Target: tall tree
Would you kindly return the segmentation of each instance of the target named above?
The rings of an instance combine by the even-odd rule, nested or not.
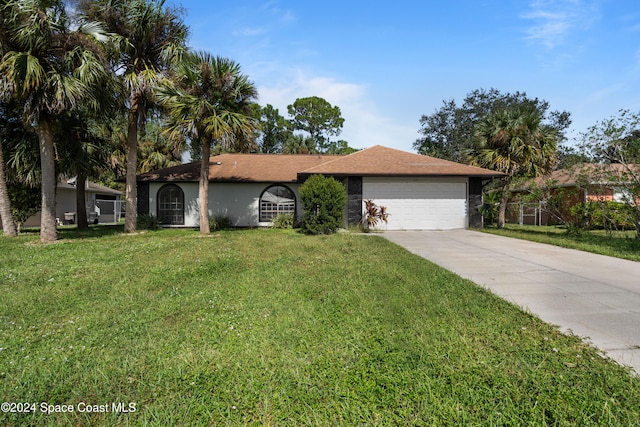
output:
[[[327,154],[350,154],[359,150],[349,146],[347,141],[343,140],[337,140],[339,141],[332,142],[326,151]]]
[[[279,114],[279,110],[268,103],[265,107],[261,107],[259,113],[259,130],[260,136],[259,140],[260,152],[265,153],[278,153],[282,152],[284,143],[291,135],[287,120]]]
[[[252,102],[257,98],[257,91],[255,87],[241,71],[240,65],[226,58],[216,57],[204,52],[186,54],[180,62],[176,64],[172,79],[167,81],[159,90],[158,97],[169,113],[167,129],[173,140],[182,141],[190,138],[192,145],[201,147],[202,156],[199,180],[199,209],[200,231],[203,235],[209,233],[208,196],[209,172],[209,161],[212,143],[218,143],[228,148],[239,142],[250,140],[256,124],[250,115]]]
[[[500,188],[500,200],[498,216],[498,227],[504,227],[510,185],[515,177],[535,177],[550,172],[556,164],[556,149],[559,137],[557,131],[554,127],[542,124],[542,118],[539,111],[533,106],[499,110],[489,114],[478,124],[474,140],[474,145],[464,151],[469,164],[492,169],[503,173],[507,176],[502,178]]]
[[[287,138],[283,143],[282,149],[282,153],[287,154],[314,154],[318,153],[316,146],[313,140],[308,136],[303,135],[299,134],[290,134]]]
[[[168,139],[162,132],[162,124],[159,118],[152,121],[147,124],[145,134],[141,136],[138,153],[138,173],[145,173],[153,170],[175,166],[181,164],[182,147],[178,146]]]
[[[7,160],[5,157],[6,151],[8,154],[8,148],[6,142],[10,137],[9,128],[16,126],[21,127],[17,122],[15,110],[11,109],[7,103],[0,103],[0,220],[2,221],[3,235],[13,237],[18,235],[16,224],[12,214],[11,207],[10,197],[7,184],[7,177],[6,168]]]
[[[165,7],[165,0],[81,0],[80,8],[91,18],[105,23],[107,30],[115,34],[120,43],[110,52],[113,70],[120,76],[123,89],[127,99],[126,201],[125,232],[132,232],[136,231],[137,211],[137,193],[136,180],[139,125],[144,126],[148,106],[158,85],[159,80],[169,69],[172,61],[184,52],[188,29],[181,17],[181,11],[175,8]]]
[[[465,161],[463,152],[473,144],[476,127],[486,116],[492,113],[507,109],[518,108],[531,108],[537,110],[545,126],[550,126],[555,129],[560,140],[564,140],[564,132],[571,123],[570,113],[563,111],[550,111],[550,106],[548,102],[537,98],[528,98],[525,92],[503,93],[493,88],[487,91],[483,89],[475,90],[467,95],[460,106],[453,99],[444,101],[442,107],[429,115],[423,115],[420,120],[421,128],[419,132],[423,135],[412,145],[419,153],[458,162]]]
[[[2,140],[2,136],[0,134],[0,219],[2,222],[3,234],[7,236],[13,237],[17,236],[17,229],[11,211],[11,206],[7,184],[6,179],[5,167],[4,152]]]
[[[5,154],[6,144],[3,142],[7,139],[6,130],[11,119],[11,113],[9,107],[6,103],[1,103],[0,106],[0,220],[2,221],[3,235],[13,237],[17,236],[17,228],[11,210],[11,204],[7,185],[5,161]],[[0,59],[6,52],[12,50],[8,30],[4,19],[0,19]],[[0,0],[0,8],[6,7],[6,0]]]
[[[76,109],[80,103],[97,108],[98,102],[94,95],[97,89],[108,78],[96,40],[105,40],[99,26],[90,22],[74,21],[66,12],[64,3],[59,0],[9,0],[3,9],[3,28],[7,29],[11,39],[12,50],[5,53],[0,64],[0,98],[18,100],[24,104],[24,122],[33,126],[38,136],[41,167],[41,195],[42,203],[40,239],[44,242],[57,240],[55,206],[56,183],[54,131],[56,121],[61,114]]]
[[[340,135],[344,123],[339,106],[333,106],[323,98],[312,96],[314,97],[300,98],[296,99],[293,104],[287,107],[288,113],[291,117],[292,129],[307,132],[315,145],[316,150],[321,153],[325,153],[330,148],[331,144],[329,137]]]
[[[602,175],[598,177],[592,176],[591,180],[599,180],[603,182],[616,182],[620,188],[624,189],[627,194],[626,201],[633,209],[636,231],[636,237],[640,239],[640,113],[635,113],[628,110],[620,110],[617,114],[594,125],[581,135],[581,147],[598,162],[612,164],[612,167],[600,168]]]
[[[81,109],[71,114],[64,116],[61,122],[62,126],[56,132],[60,141],[58,151],[60,155],[57,164],[59,171],[69,177],[76,176],[76,215],[78,229],[88,228],[86,196],[86,183],[88,179],[96,178],[104,168],[110,153],[110,141],[101,134],[96,115],[85,109]]]

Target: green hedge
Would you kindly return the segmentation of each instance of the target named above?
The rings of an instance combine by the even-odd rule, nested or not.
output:
[[[572,225],[580,229],[586,230],[599,229],[607,229],[624,230],[635,229],[633,210],[631,206],[625,203],[610,201],[590,201],[580,203],[572,207],[570,211],[573,223]]]
[[[300,188],[300,195],[303,208],[302,229],[305,233],[312,234],[331,234],[343,225],[344,212],[347,198],[345,187],[338,181],[333,178],[320,175],[312,175]]]

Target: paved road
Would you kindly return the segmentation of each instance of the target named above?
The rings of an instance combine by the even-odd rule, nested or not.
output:
[[[583,338],[621,364],[633,368],[640,374],[640,263],[532,242],[492,235],[470,230],[454,230],[450,231],[389,231],[382,234],[389,240],[459,275],[487,288],[496,294],[520,306],[549,323],[559,326],[562,331],[573,333]]]

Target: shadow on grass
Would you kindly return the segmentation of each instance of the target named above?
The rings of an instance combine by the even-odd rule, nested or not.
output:
[[[58,238],[68,240],[91,238],[97,238],[106,236],[110,236],[123,233],[124,231],[124,226],[120,224],[114,225],[102,225],[91,225],[86,229],[79,229],[75,226],[62,226],[58,228]],[[32,236],[38,236],[41,230],[37,227],[31,227],[29,228],[24,228],[20,230],[20,235]]]

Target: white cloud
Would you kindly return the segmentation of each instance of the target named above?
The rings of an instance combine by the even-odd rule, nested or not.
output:
[[[339,107],[345,121],[342,134],[337,138],[347,140],[350,146],[357,148],[364,148],[376,145],[382,145],[409,151],[417,136],[416,123],[406,124],[394,122],[391,118],[382,113],[368,91],[368,86],[340,81],[330,77],[310,76],[302,70],[296,69],[284,73],[288,74],[276,83],[259,87],[261,105],[270,104],[279,109],[281,115],[287,117],[287,105],[291,104],[298,98],[317,96],[323,98],[333,105]]]
[[[235,36],[243,36],[247,37],[263,35],[263,34],[267,33],[267,30],[263,28],[242,28],[244,29],[237,30],[232,33]]]
[[[295,14],[291,10],[287,9],[283,9],[278,6],[279,1],[267,1],[261,8],[261,10],[265,11],[276,17],[276,19],[282,22],[287,23],[294,22],[297,18]]]
[[[520,16],[527,20],[533,21],[533,25],[527,29],[527,33],[529,34],[528,39],[541,44],[549,48],[553,48],[562,43],[570,33],[577,29],[584,29],[589,27],[594,20],[598,19],[598,9],[595,1],[585,0],[535,0],[529,3],[529,11]]]

